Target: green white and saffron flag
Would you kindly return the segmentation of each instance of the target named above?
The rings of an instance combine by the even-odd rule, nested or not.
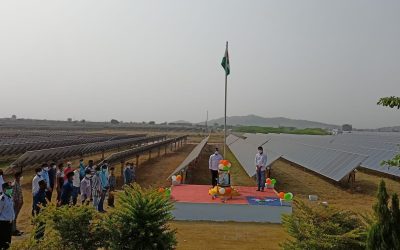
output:
[[[228,48],[226,48],[225,54],[222,60],[221,64],[225,71],[226,75],[229,75],[230,73],[230,66],[229,59]]]

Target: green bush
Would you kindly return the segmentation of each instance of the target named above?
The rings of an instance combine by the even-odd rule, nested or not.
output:
[[[176,244],[175,230],[171,230],[168,225],[168,222],[173,219],[171,212],[173,205],[169,198],[156,190],[150,189],[142,189],[139,185],[127,186],[123,193],[119,194],[119,201],[114,211],[110,216],[108,223],[108,227],[110,238],[110,249],[135,249],[139,250],[146,249],[173,249]]]
[[[355,213],[348,211],[343,211],[335,208],[320,206],[312,207],[307,205],[303,202],[295,200],[294,203],[296,205],[292,215],[283,215],[283,225],[286,230],[293,239],[288,240],[281,245],[283,249],[305,249],[314,250],[333,249],[337,250],[360,249],[365,249],[366,233],[366,226],[363,220]]]
[[[13,245],[14,249],[47,249],[76,250],[80,249],[91,250],[95,250],[105,245],[107,240],[105,228],[102,221],[104,221],[104,216],[100,214],[91,207],[89,206],[75,206],[69,207],[67,206],[57,207],[53,204],[49,204],[48,206],[42,209],[38,216],[33,219],[34,227],[31,237],[19,244]],[[44,235],[41,237],[37,237],[42,234]]]

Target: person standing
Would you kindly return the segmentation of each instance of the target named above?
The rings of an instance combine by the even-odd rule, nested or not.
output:
[[[45,206],[47,205],[46,194],[46,189],[47,185],[45,181],[44,180],[40,180],[38,184],[39,185],[39,189],[38,190],[35,194],[33,198],[33,214],[34,216],[39,214],[40,210],[40,206]]]
[[[221,154],[219,154],[219,152],[218,148],[216,148],[214,154],[211,155],[209,159],[209,167],[211,174],[211,183],[214,188],[218,183],[218,170],[219,162],[224,159],[223,158]]]
[[[92,187],[91,186],[91,171],[89,170],[85,170],[85,176],[82,180],[80,184],[81,199],[82,203],[88,205],[90,201]]]
[[[64,184],[64,178],[63,163],[61,163],[58,165],[58,169],[56,175],[56,183],[57,199],[57,203],[59,203],[61,199],[62,188]]]
[[[0,249],[8,249],[11,243],[12,235],[12,223],[15,218],[13,201],[12,198],[12,194],[13,190],[11,186],[7,183],[3,183],[1,187],[2,187],[3,192],[0,196]]]
[[[49,181],[49,185],[50,189],[47,190],[46,195],[47,198],[50,202],[52,198],[52,194],[55,186],[56,180],[56,163],[54,162],[52,162],[48,171]]]
[[[124,174],[124,184],[126,185],[130,185],[132,181],[132,172],[130,166],[131,165],[127,162],[125,165]]]
[[[82,180],[85,176],[85,172],[86,168],[84,164],[84,160],[82,159],[80,159],[79,168],[79,178],[81,182]]]
[[[257,177],[257,181],[258,187],[257,191],[262,191],[263,193],[265,186],[265,181],[266,179],[265,174],[266,170],[267,158],[266,154],[263,153],[263,149],[260,145],[260,147],[258,147],[258,152],[255,157],[256,173]]]
[[[17,236],[23,235],[21,234],[23,233],[19,231],[16,226],[17,220],[18,215],[21,210],[23,203],[23,195],[21,186],[20,182],[21,176],[21,172],[18,172],[14,174],[14,179],[15,177],[13,184],[13,196],[14,209],[15,219],[13,220],[12,229],[12,235]]]
[[[32,182],[32,194],[33,200],[35,195],[39,190],[39,182],[44,179],[41,177],[42,173],[42,169],[43,168],[39,167],[35,169],[36,174],[33,179]],[[34,206],[32,206],[32,215],[34,215]]]
[[[100,176],[99,176],[101,171],[100,168],[100,166],[96,166],[95,169],[95,173],[92,178],[92,191],[93,205],[98,212],[99,210],[99,203],[102,190],[101,179],[100,181]]]
[[[101,187],[102,189],[99,203],[98,208],[99,206],[99,212],[106,212],[104,209],[104,203],[107,192],[109,188],[108,175],[107,170],[108,164],[104,164],[102,167],[100,175]]]
[[[42,166],[42,174],[41,176],[43,180],[45,180],[47,186],[46,191],[46,198],[50,200],[48,197],[50,196],[51,198],[51,194],[52,190],[50,184],[49,167],[50,166],[46,163],[45,162]]]
[[[73,180],[73,192],[72,197],[73,205],[76,205],[78,196],[80,191],[80,169],[75,169],[73,173],[74,173]]]
[[[74,172],[68,172],[67,175],[67,179],[64,184],[62,190],[61,196],[61,200],[60,205],[69,205],[71,201],[71,197],[72,197],[74,191],[73,184]]]
[[[68,178],[67,179],[67,174],[71,172],[73,172],[72,165],[72,163],[71,162],[67,162],[67,166],[64,170],[64,182],[66,182]]]
[[[108,206],[113,207],[114,207],[114,196],[113,192],[115,191],[116,183],[116,179],[114,171],[115,170],[114,167],[111,167],[110,169],[110,173],[108,181],[109,183],[109,189],[108,202]]]
[[[0,169],[0,194],[4,193],[3,192],[2,185],[3,184],[5,183],[3,177],[3,170]]]

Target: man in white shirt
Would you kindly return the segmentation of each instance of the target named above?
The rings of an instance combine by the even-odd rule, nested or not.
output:
[[[255,157],[256,173],[257,177],[257,181],[258,187],[257,191],[261,191],[264,192],[265,182],[266,179],[265,174],[267,161],[267,157],[266,154],[263,153],[263,149],[260,145],[260,147],[258,147],[258,152]]]
[[[221,154],[220,156],[219,151],[217,147],[215,150],[215,153],[210,156],[209,161],[209,168],[211,173],[212,185],[214,187],[217,185],[218,181],[218,166],[220,161],[224,159]]]
[[[37,192],[38,192],[40,188],[39,185],[39,181],[43,180],[42,176],[41,178],[42,173],[42,169],[43,168],[39,167],[35,169],[36,174],[33,179],[32,182],[32,197],[34,197]],[[32,217],[34,214],[34,208],[32,205]]]

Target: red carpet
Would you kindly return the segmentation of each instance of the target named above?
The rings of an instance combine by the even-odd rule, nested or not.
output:
[[[176,186],[173,186],[171,194],[173,199],[177,202],[198,203],[222,203],[220,198],[213,200],[212,199],[208,192],[211,186],[205,185],[180,185]],[[256,191],[257,187],[253,187],[233,186],[239,192],[240,196],[233,196],[232,199],[227,200],[226,203],[231,204],[248,204],[246,197],[253,196],[261,199],[270,198],[278,198],[276,191],[273,189],[265,189],[265,192],[260,192]]]

